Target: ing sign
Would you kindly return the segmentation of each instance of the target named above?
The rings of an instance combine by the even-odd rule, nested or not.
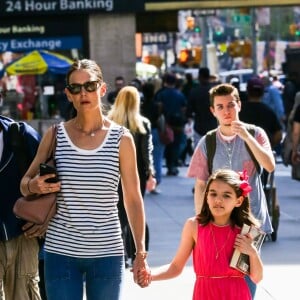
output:
[[[169,38],[167,33],[143,33],[143,44],[147,45],[152,44],[166,44],[169,42]]]

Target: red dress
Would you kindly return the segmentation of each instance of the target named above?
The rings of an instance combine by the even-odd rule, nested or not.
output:
[[[220,226],[210,223],[206,226],[200,225],[198,227],[198,233],[197,242],[193,250],[193,262],[196,279],[193,296],[193,300],[251,300],[250,290],[245,280],[245,275],[241,272],[232,268],[229,266],[230,260],[234,250],[233,247],[236,235],[242,230],[237,227],[233,227],[229,225]]]

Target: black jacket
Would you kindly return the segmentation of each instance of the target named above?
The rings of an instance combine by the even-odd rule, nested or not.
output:
[[[134,139],[136,148],[137,158],[137,164],[139,176],[142,181],[143,181],[147,180],[150,174],[155,175],[154,173],[153,160],[153,147],[151,129],[151,124],[149,120],[147,118],[143,117],[143,123],[146,130],[146,134],[144,134],[138,133],[134,134]]]
[[[194,130],[201,136],[205,135],[209,131],[216,128],[218,124],[216,119],[213,115],[210,110],[210,102],[209,91],[213,86],[210,82],[205,84],[200,84],[194,87],[190,92],[188,100],[187,117],[194,117]]]
[[[21,196],[20,187],[20,182],[22,178],[22,175],[11,147],[8,134],[9,123],[14,121],[10,119],[2,116],[0,116],[0,124],[3,134],[3,150],[0,162],[0,241],[9,240],[22,234],[22,230],[21,228],[24,223],[23,221],[15,217],[13,213],[13,207],[16,200]],[[39,133],[32,128],[32,127],[25,123],[21,122],[21,132],[25,135],[26,146],[30,157],[30,161],[33,159],[38,147],[40,139]]]

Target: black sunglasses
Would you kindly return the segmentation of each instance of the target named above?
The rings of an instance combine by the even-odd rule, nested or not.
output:
[[[82,84],[76,83],[69,84],[65,87],[69,90],[70,93],[75,95],[80,93],[82,89],[83,86],[85,90],[85,91],[90,92],[95,92],[100,86],[100,82],[98,81],[88,81]]]

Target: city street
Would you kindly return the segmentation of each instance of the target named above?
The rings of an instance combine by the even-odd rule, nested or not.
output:
[[[280,219],[277,242],[273,242],[269,240],[265,242],[262,248],[262,257],[264,264],[264,279],[259,285],[255,300],[300,300],[300,294],[298,289],[300,274],[300,235],[299,231],[300,219],[300,197],[299,188],[300,182],[292,180],[290,176],[290,168],[286,167],[279,163],[276,167],[275,177],[280,205]],[[193,200],[192,189],[194,180],[185,177],[187,167],[180,168],[180,174],[176,177],[164,177],[160,186],[161,194],[157,195],[147,194],[145,200],[146,213],[150,231],[150,245],[148,263],[153,268],[169,263],[176,251],[185,219],[193,215]],[[194,276],[190,259],[184,271],[179,277],[167,281],[153,282],[150,287],[143,289],[134,284],[130,271],[126,269],[126,280],[124,285],[123,300],[154,300],[185,300],[192,299]]]

